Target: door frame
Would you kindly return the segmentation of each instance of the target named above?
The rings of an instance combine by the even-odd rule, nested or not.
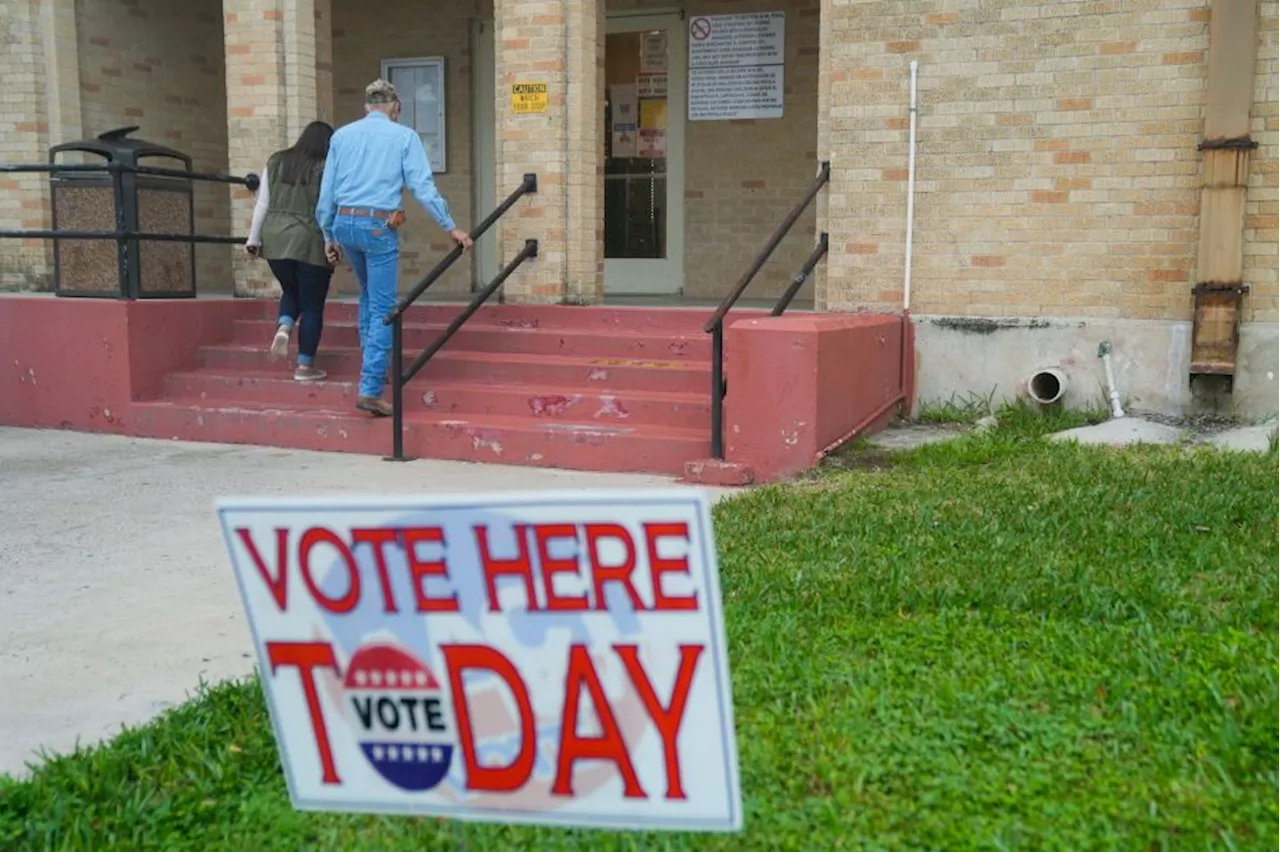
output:
[[[676,11],[645,13],[626,12],[606,17],[606,34],[666,30],[668,39],[667,155],[667,197],[666,258],[660,260],[624,258],[604,259],[604,291],[606,295],[643,296],[680,296],[684,291],[685,217],[685,147],[688,91],[687,36],[683,13]]]
[[[477,19],[472,21],[470,61],[472,82],[472,127],[471,140],[472,165],[471,169],[472,221],[476,225],[496,207],[496,79],[495,26],[492,20]],[[477,241],[473,248],[472,291],[480,290],[495,278],[498,272],[498,227],[493,227]]]

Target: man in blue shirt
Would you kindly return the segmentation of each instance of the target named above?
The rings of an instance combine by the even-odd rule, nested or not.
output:
[[[426,153],[417,132],[396,122],[402,107],[393,84],[379,79],[366,88],[366,117],[343,127],[333,135],[324,170],[316,215],[331,263],[344,254],[349,258],[360,284],[358,323],[363,356],[357,407],[376,416],[389,416],[393,409],[381,396],[387,373],[392,330],[381,321],[395,306],[398,289],[399,238],[397,229],[402,222],[402,193],[406,187],[454,241],[469,249],[473,243],[466,232],[457,228],[446,202],[435,185]]]

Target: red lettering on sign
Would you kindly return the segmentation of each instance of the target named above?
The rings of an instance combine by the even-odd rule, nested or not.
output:
[[[473,528],[476,538],[481,562],[486,581],[490,612],[501,612],[497,590],[497,578],[501,576],[518,576],[524,579],[527,601],[527,609],[531,612],[538,612],[538,607],[525,525],[519,523],[513,527],[518,547],[518,555],[510,559],[495,559],[489,549],[487,526],[478,525]]]
[[[621,733],[586,646],[577,644],[571,646],[566,681],[566,693],[556,776],[551,792],[558,796],[573,796],[572,775],[577,761],[588,759],[612,761],[617,767],[624,783],[624,795],[628,798],[645,798],[645,793],[640,784]],[[602,732],[600,736],[585,737],[577,733],[580,699],[583,686],[587,688],[596,710]]]
[[[396,530],[372,528],[370,529],[352,529],[353,549],[361,544],[369,545],[374,556],[376,569],[384,601],[384,611],[389,614],[398,612],[390,582],[389,571],[386,561],[385,546],[396,542]]]
[[[441,598],[431,597],[426,592],[423,578],[431,576],[448,578],[448,568],[444,560],[422,560],[418,557],[416,548],[419,543],[444,543],[444,532],[439,528],[411,528],[403,531],[405,552],[413,581],[417,612],[458,612],[459,608],[456,592]]]
[[[633,645],[618,645],[613,648],[621,659],[663,742],[667,780],[666,799],[684,800],[686,796],[683,788],[679,761],[678,740],[695,671],[704,645],[680,645],[681,660],[667,708],[662,706],[640,660],[637,647]]]
[[[533,770],[536,754],[535,720],[527,689],[519,673],[507,657],[492,647],[475,645],[441,645],[452,693],[458,734],[466,772],[466,783],[468,791],[509,792],[518,789],[527,782]],[[505,767],[484,767],[479,763],[468,701],[463,685],[462,673],[467,669],[487,669],[502,679],[514,697],[521,724],[521,744],[519,753],[512,763]]]
[[[335,766],[331,747],[315,681],[317,669],[329,668],[337,672],[337,663],[331,645],[327,643],[279,642],[266,642],[266,650],[273,677],[280,667],[297,667],[302,684],[322,767],[322,783],[334,785],[341,783]]]
[[[636,549],[627,528],[617,524],[601,523],[599,524],[586,524],[584,527],[592,573],[595,604],[596,611],[604,611],[608,609],[603,590],[606,583],[620,583],[626,591],[636,611],[644,611],[645,607],[631,580],[631,575],[635,568]],[[617,565],[607,566],[601,563],[598,544],[604,539],[614,539],[623,543],[626,553],[623,562]]]
[[[235,531],[253,561],[258,572],[268,587],[278,607],[282,611],[286,608],[287,598],[287,558],[288,530],[284,528],[275,529],[277,556],[275,577],[271,574],[254,543],[247,528],[239,528]]]
[[[358,605],[360,597],[360,577],[358,567],[350,550],[340,537],[332,531],[322,527],[312,527],[303,534],[299,547],[299,564],[304,582],[317,604],[331,613],[340,614],[350,612]],[[346,593],[338,598],[328,598],[315,582],[310,565],[311,550],[319,544],[328,544],[335,549],[348,572],[348,588]]]
[[[653,586],[655,611],[696,611],[698,607],[697,595],[696,591],[688,596],[668,596],[663,589],[663,575],[669,573],[689,573],[688,557],[684,556],[671,559],[659,558],[657,540],[663,537],[681,537],[686,543],[689,539],[688,525],[683,522],[668,523],[645,524],[644,528]]]
[[[587,611],[589,606],[586,594],[575,596],[559,596],[555,589],[555,574],[572,574],[577,576],[579,568],[576,556],[568,558],[553,558],[550,554],[549,542],[554,539],[571,539],[577,542],[577,527],[573,524],[543,524],[534,526],[534,531],[545,597],[545,609],[549,611]]]

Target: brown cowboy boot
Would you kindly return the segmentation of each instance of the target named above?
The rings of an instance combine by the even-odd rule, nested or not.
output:
[[[383,417],[390,416],[394,413],[392,406],[381,398],[373,397],[362,397],[357,398],[356,409],[370,413],[376,417]]]

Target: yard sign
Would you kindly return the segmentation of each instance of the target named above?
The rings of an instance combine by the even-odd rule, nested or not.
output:
[[[245,606],[291,799],[298,809],[442,816],[470,820],[626,829],[737,831],[743,818],[717,563],[707,498],[696,488],[655,491],[541,493],[420,498],[231,499],[219,501],[220,520]]]

